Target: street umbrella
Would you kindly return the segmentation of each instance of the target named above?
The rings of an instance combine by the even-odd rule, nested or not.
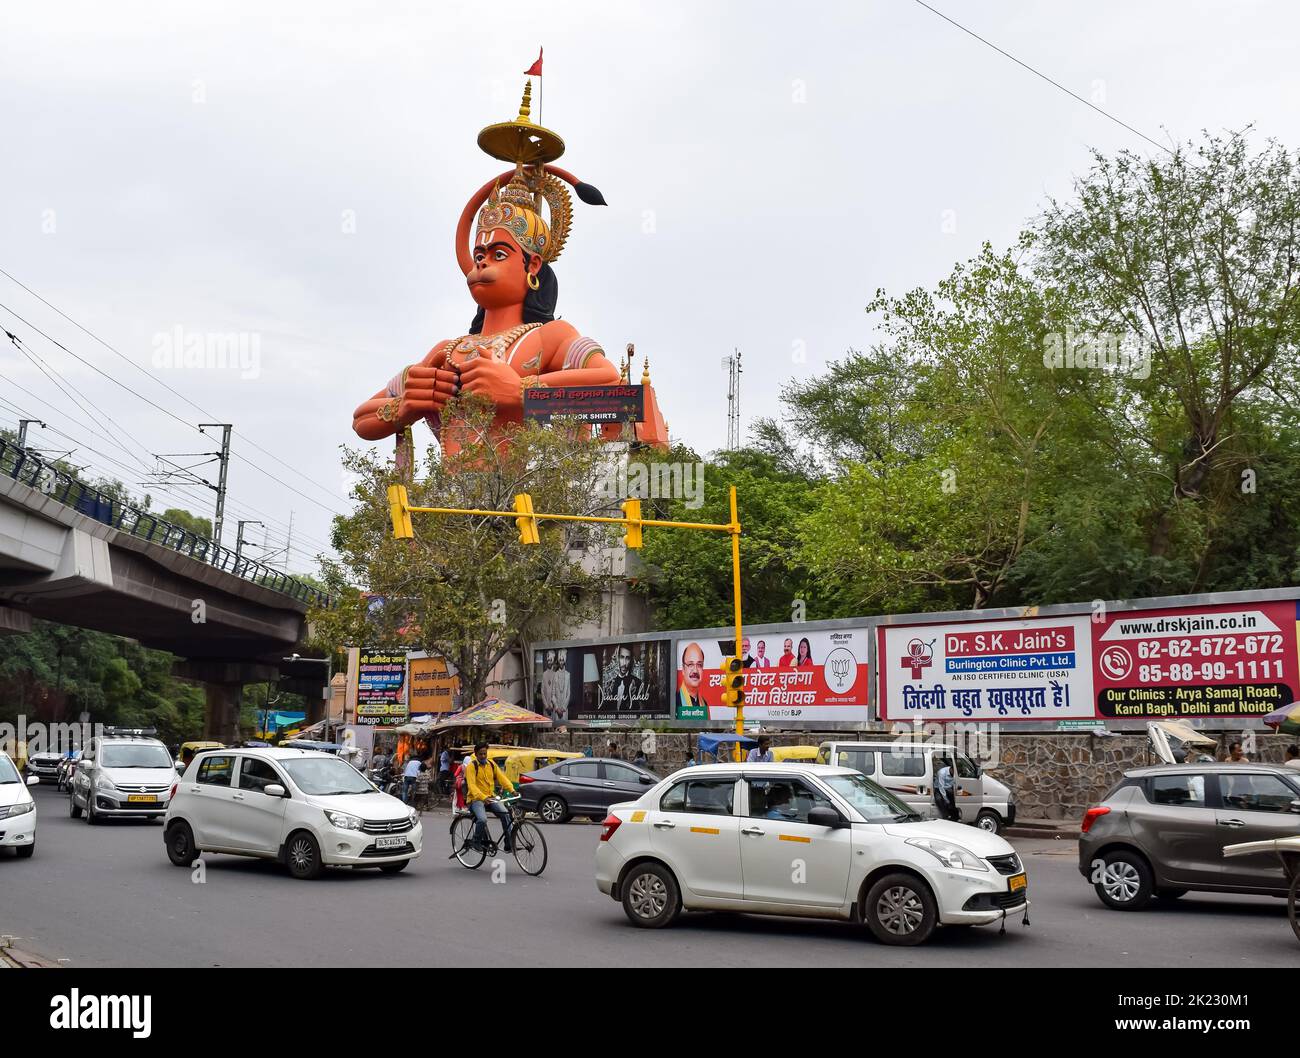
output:
[[[1300,734],[1300,702],[1294,702],[1290,704],[1272,712],[1263,717],[1264,724],[1275,729],[1278,734]]]

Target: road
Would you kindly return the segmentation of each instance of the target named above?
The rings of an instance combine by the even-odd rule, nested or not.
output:
[[[930,944],[912,950],[885,947],[851,924],[724,914],[690,914],[665,931],[638,930],[628,924],[619,905],[595,890],[591,858],[599,828],[577,823],[544,828],[552,854],[545,874],[530,880],[510,862],[504,883],[494,884],[488,866],[472,872],[447,859],[446,815],[425,814],[426,852],[400,876],[333,870],[316,882],[295,882],[278,864],[210,855],[202,885],[165,857],[159,824],[123,821],[92,828],[68,817],[66,796],[45,785],[33,788],[39,813],[37,854],[24,862],[7,853],[0,862],[0,933],[20,937],[17,946],[74,967],[235,966],[459,966],[471,941],[512,965],[655,966],[934,966],[966,963],[982,967],[1066,966],[1275,967],[1300,965],[1300,954],[1281,901],[1196,894],[1137,914],[1105,910],[1076,871],[1074,842],[1015,839],[1029,874],[1033,905],[1028,929],[1012,917],[1002,938],[994,928],[940,930]]]

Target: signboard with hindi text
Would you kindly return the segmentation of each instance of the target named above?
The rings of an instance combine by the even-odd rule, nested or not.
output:
[[[361,649],[358,658],[358,677],[356,707],[356,722],[363,725],[376,726],[390,726],[404,724],[409,717],[406,689],[407,652],[370,649]]]
[[[413,652],[409,657],[409,704],[411,712],[417,714],[435,714],[454,712],[458,705],[459,679],[442,656],[417,654]]]
[[[592,423],[631,423],[644,421],[645,415],[644,387],[640,385],[621,384],[597,386],[534,386],[524,390],[523,414],[526,419],[548,423],[554,418]]]

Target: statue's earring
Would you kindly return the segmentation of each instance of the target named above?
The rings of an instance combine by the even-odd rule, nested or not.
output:
[[[530,289],[535,291],[540,288],[540,281],[534,273],[527,273],[527,283]]]

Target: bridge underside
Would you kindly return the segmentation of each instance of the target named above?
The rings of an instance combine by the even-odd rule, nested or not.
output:
[[[156,544],[124,533],[84,515],[15,480],[0,475],[0,632],[28,631],[32,617],[128,637],[148,647],[167,651],[178,656],[177,675],[203,682],[208,693],[207,733],[224,741],[236,737],[238,692],[243,683],[278,680],[286,664],[282,658],[298,649],[306,634],[304,603]],[[299,662],[284,687],[302,694],[300,687],[311,687],[308,700],[318,703],[326,672],[304,673]]]

